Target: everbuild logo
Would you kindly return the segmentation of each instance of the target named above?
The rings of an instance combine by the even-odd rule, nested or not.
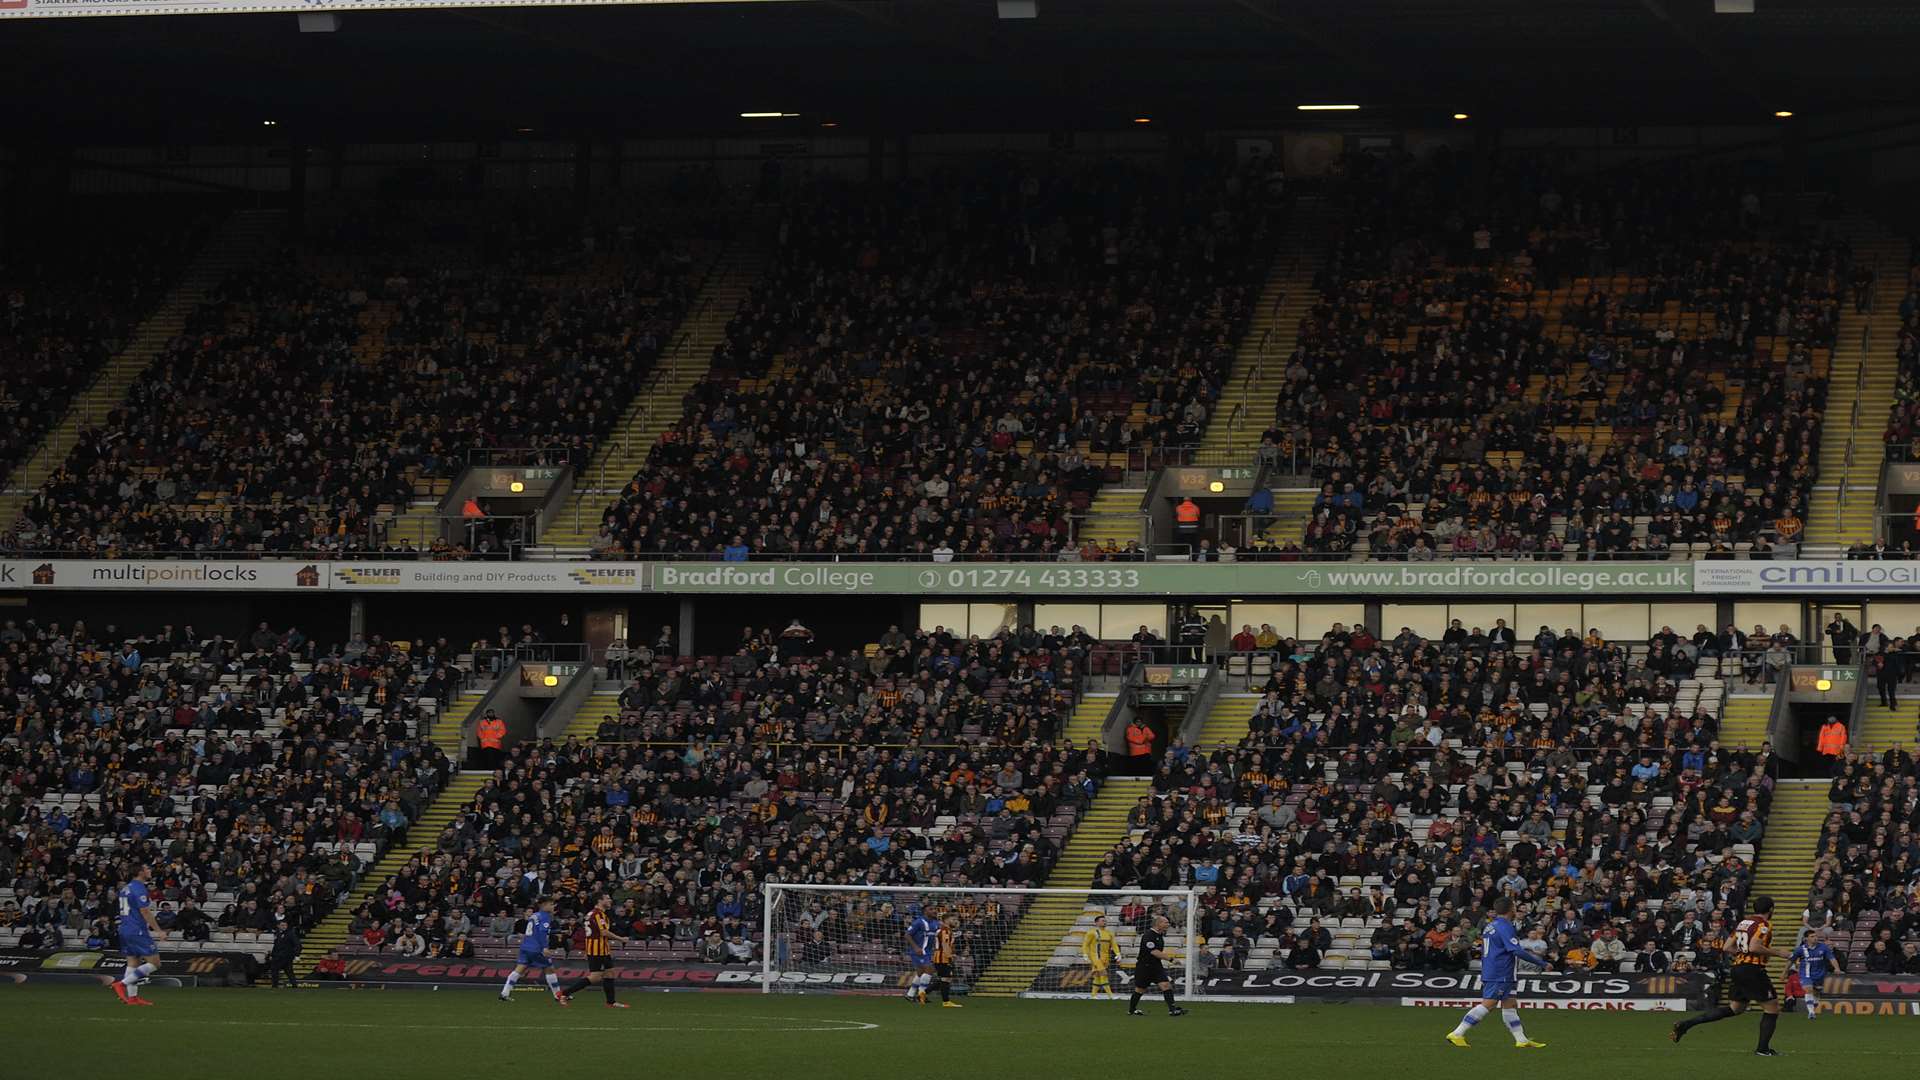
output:
[[[640,570],[636,568],[592,568],[571,570],[568,576],[573,580],[583,585],[597,587],[615,587],[638,588],[640,584]]]
[[[257,583],[260,577],[258,567],[248,566],[195,564],[136,564],[95,566],[90,573],[93,582],[146,586],[159,586],[181,584],[236,584],[247,585]]]

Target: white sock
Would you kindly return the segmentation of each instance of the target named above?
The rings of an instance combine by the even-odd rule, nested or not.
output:
[[[557,997],[560,992],[560,984],[557,974],[550,972],[545,975],[545,981],[550,991]]]
[[[1453,1033],[1456,1037],[1463,1037],[1489,1013],[1484,1005],[1475,1005],[1465,1014]]]
[[[1527,1041],[1523,1026],[1517,1009],[1502,1009],[1502,1016],[1516,1043]]]
[[[130,993],[136,989],[140,981],[140,976],[135,966],[130,964],[126,968],[120,981]]]
[[[1817,998],[1811,993],[1805,994],[1805,1004],[1807,1016],[1811,1019],[1815,1018],[1817,1013]]]
[[[520,976],[517,971],[510,971],[507,976],[501,992],[502,996],[509,994],[517,982]]]

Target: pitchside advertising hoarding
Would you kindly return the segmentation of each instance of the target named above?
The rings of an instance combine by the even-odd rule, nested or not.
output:
[[[302,13],[437,8],[624,5],[649,5],[671,3],[757,3],[769,0],[0,0],[0,18],[46,18],[104,16],[240,14],[288,12]]]
[[[1200,978],[1197,994],[1203,998],[1248,1003],[1342,1002],[1402,1006],[1466,1007],[1478,1002],[1481,985],[1477,973],[1401,971],[1359,972],[1275,970],[1254,972],[1228,972]],[[1594,975],[1523,979],[1519,989],[1525,1007],[1547,1009],[1678,1011],[1698,1007],[1712,996],[1712,980],[1700,975]],[[387,956],[353,956],[346,958],[344,980],[349,983],[421,988],[498,987],[513,964],[509,961],[415,959]],[[631,964],[610,971],[624,989],[687,992],[762,992],[763,974],[757,966],[664,962]],[[775,992],[893,993],[904,985],[909,973],[868,969],[782,971],[775,974]],[[1077,999],[1087,997],[1088,972],[1085,967],[1047,968],[1022,997]],[[585,972],[583,961],[561,959],[554,970],[564,979]]]
[[[126,967],[125,957],[116,950],[65,950],[43,951],[0,949],[0,982],[95,982],[120,976]],[[247,973],[258,966],[255,958],[241,953],[193,953],[164,956],[155,977],[163,985],[228,985],[235,975],[244,981]]]
[[[1744,594],[1876,596],[1920,593],[1920,562],[1785,561],[1781,562],[1368,564],[1362,563],[785,562],[435,561],[349,562],[285,560],[47,560],[0,560],[0,591],[47,589],[174,589],[213,592],[295,592],[532,593],[641,592],[674,595],[894,595],[956,597],[1084,597],[1203,596],[1327,598],[1484,597],[1648,598]]]
[[[1222,972],[1198,978],[1200,997],[1254,1003],[1338,1002],[1405,1006],[1468,1007],[1479,1002],[1483,986],[1477,972],[1274,970]],[[1522,978],[1518,989],[1523,1006],[1531,1008],[1642,1011],[1683,1011],[1711,997],[1712,981],[1698,974],[1590,974]],[[1026,996],[1046,998],[1084,997],[1090,976],[1086,967],[1060,967],[1043,972]]]

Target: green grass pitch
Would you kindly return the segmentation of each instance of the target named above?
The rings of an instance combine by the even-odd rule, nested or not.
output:
[[[1570,1080],[1674,1077],[1689,1080],[1821,1075],[1856,1080],[1920,1076],[1920,1017],[1783,1016],[1774,1044],[1788,1056],[1768,1061],[1751,1056],[1757,1019],[1742,1017],[1697,1030],[1678,1048],[1665,1039],[1673,1014],[1527,1012],[1528,1034],[1550,1044],[1546,1050],[1516,1051],[1498,1021],[1479,1028],[1468,1051],[1441,1041],[1458,1016],[1454,1009],[1195,1003],[1189,1016],[1173,1019],[1151,998],[1144,1018],[1126,1017],[1122,1002],[973,1000],[958,1010],[914,1006],[893,997],[629,993],[629,1010],[609,1010],[590,991],[568,1009],[530,992],[505,1005],[484,991],[345,991],[149,990],[155,1008],[123,1007],[104,987],[0,986],[0,1073],[24,1078],[136,1075],[145,1080],[310,1076],[357,1080],[488,1080],[505,1077],[705,1077],[936,1078],[1187,1078],[1199,1075],[1310,1075],[1316,1079],[1481,1080],[1508,1074]]]

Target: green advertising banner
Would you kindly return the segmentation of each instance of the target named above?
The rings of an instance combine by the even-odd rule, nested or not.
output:
[[[651,592],[678,595],[899,595],[937,597],[1238,597],[1587,596],[1649,597],[1690,595],[1700,583],[1724,584],[1727,591],[1791,589],[1826,569],[1769,563],[1756,572],[1739,564],[1691,563],[1504,562],[1397,564],[1353,562],[955,562],[661,562],[583,561],[364,562],[99,560],[0,560],[0,591],[176,589],[213,593],[326,591],[462,594]],[[1920,582],[1847,586],[1920,593]],[[1919,564],[1857,563],[1842,566],[1881,567]],[[1822,578],[1809,591],[1839,587]]]
[[[644,576],[646,591],[669,594],[894,594],[940,596],[1155,596],[1232,595],[1324,597],[1366,596],[1585,595],[1648,596],[1690,595],[1694,587],[1691,563],[1510,563],[1404,564],[1244,562],[1052,563],[741,563],[650,563]]]

